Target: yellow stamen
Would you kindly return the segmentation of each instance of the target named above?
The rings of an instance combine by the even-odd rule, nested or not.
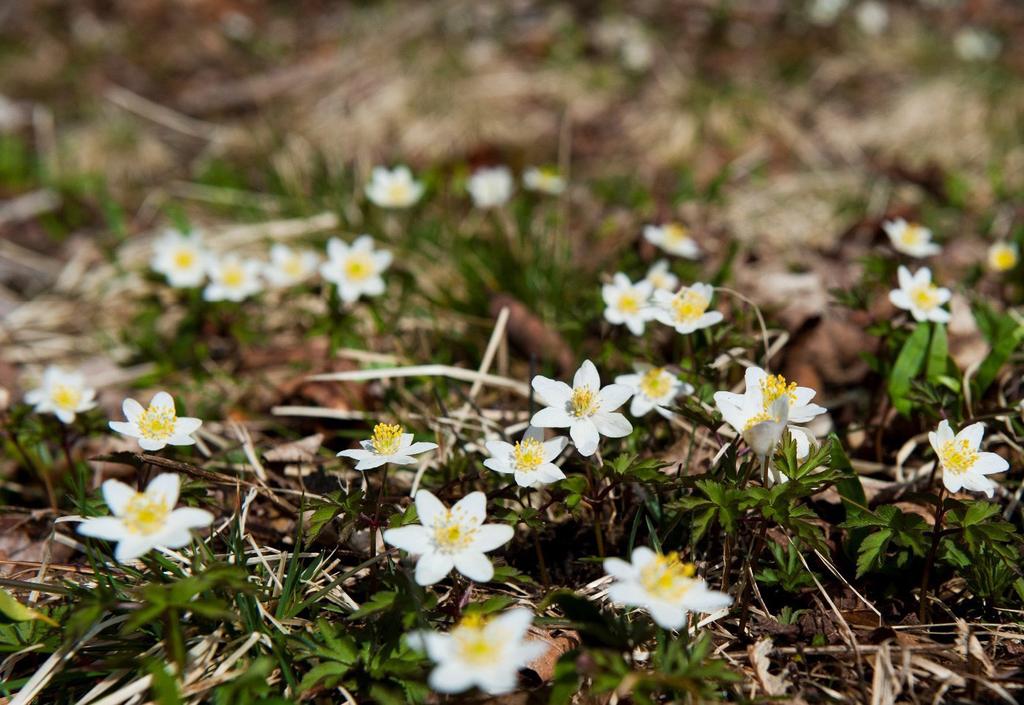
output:
[[[360,252],[349,255],[344,265],[344,268],[347,278],[353,281],[361,281],[366,279],[374,274],[374,265],[372,259],[367,253]]]
[[[433,535],[435,547],[443,553],[457,553],[463,551],[471,545],[478,531],[478,524],[459,512],[452,510],[447,510],[444,514],[435,521],[433,528]]]
[[[181,269],[187,269],[193,266],[196,260],[195,252],[185,249],[177,251],[174,256],[173,261],[176,268]]]
[[[929,283],[924,285],[916,286],[910,291],[910,297],[916,307],[926,311],[935,308],[938,304],[937,286]]]
[[[781,375],[768,375],[760,382],[763,399],[763,406],[764,410],[768,410],[777,399],[784,395],[788,395],[792,403],[796,401],[796,396],[797,382],[789,382]]]
[[[387,188],[388,199],[393,202],[398,203],[408,200],[409,194],[409,186],[406,182],[400,181],[392,181]]]
[[[1000,244],[993,247],[990,253],[989,261],[991,269],[1000,272],[1004,272],[1012,269],[1017,265],[1018,257],[1016,250],[1012,247],[1006,244]]]
[[[640,582],[647,592],[660,599],[671,602],[676,602],[682,599],[685,595],[697,582],[694,578],[697,568],[691,563],[683,563],[676,551],[663,555],[659,554],[640,571]]]
[[[292,255],[287,259],[282,268],[289,277],[296,278],[300,277],[303,273],[303,263],[301,257],[297,255]]]
[[[526,438],[520,442],[517,442],[513,451],[513,456],[516,470],[527,472],[531,472],[537,469],[544,461],[544,450],[543,443],[536,439],[532,438]]]
[[[643,394],[652,399],[660,399],[669,394],[672,388],[673,379],[671,375],[665,374],[664,368],[653,368],[644,373],[638,386]]]
[[[689,229],[681,224],[675,223],[671,223],[664,226],[663,230],[665,234],[666,242],[670,244],[677,244],[689,239]]]
[[[51,400],[54,406],[60,409],[69,410],[75,410],[78,406],[82,396],[81,392],[79,389],[62,384],[59,384],[52,389],[51,394]]]
[[[122,520],[129,533],[148,535],[161,530],[164,526],[170,509],[161,499],[157,499],[143,493],[136,493],[129,501],[125,509]]]
[[[374,428],[371,443],[376,454],[381,455],[393,455],[398,452],[401,444],[401,439],[404,431],[403,427],[397,424],[377,423]]]
[[[480,614],[470,614],[463,617],[457,625],[452,629],[451,634],[454,639],[458,655],[463,662],[479,667],[492,665],[500,655],[502,648],[502,642],[492,636],[489,640],[485,630],[488,620]]]
[[[979,453],[973,449],[966,439],[958,441],[954,440],[945,441],[940,448],[940,460],[945,470],[957,474],[961,474],[971,469],[979,458]]]
[[[177,419],[176,412],[173,406],[155,406],[151,404],[137,419],[137,424],[141,437],[152,440],[165,440],[174,435]]]
[[[915,246],[922,243],[924,239],[924,228],[920,225],[911,223],[906,225],[900,234],[899,238],[902,244],[906,246]]]
[[[633,290],[629,290],[621,294],[618,300],[618,307],[621,312],[629,314],[634,314],[638,312],[640,308],[640,299]]]
[[[599,406],[597,393],[588,386],[584,386],[573,389],[570,399],[570,413],[577,417],[585,417],[590,416],[597,412]]]
[[[671,305],[675,318],[679,322],[693,322],[703,316],[707,309],[710,301],[697,290],[690,288],[684,288],[671,300]]]
[[[242,285],[245,279],[245,271],[240,265],[234,264],[230,264],[223,270],[221,279],[223,284],[230,288],[236,288]]]

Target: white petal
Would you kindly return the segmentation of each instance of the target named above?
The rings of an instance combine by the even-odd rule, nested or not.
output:
[[[373,469],[385,464],[391,460],[387,457],[372,455],[369,457],[365,457],[356,464],[355,469],[361,471]]]
[[[449,556],[442,554],[432,553],[421,556],[417,562],[415,570],[415,579],[418,585],[425,586],[434,584],[438,582],[448,575],[454,566],[454,562]]]
[[[641,569],[656,558],[657,554],[651,549],[645,546],[635,547],[630,557],[631,562],[634,568],[638,570]]]
[[[591,456],[596,452],[599,444],[600,437],[596,425],[589,419],[580,419],[573,422],[570,427],[570,435],[580,454],[584,456]],[[536,418],[536,414],[533,423],[537,426]]]
[[[144,409],[139,402],[134,399],[126,398],[123,402],[122,409],[126,418],[130,422],[135,422],[144,411]]]
[[[982,475],[986,475],[1006,472],[1009,468],[1009,464],[1007,460],[995,453],[987,452],[981,452],[972,469],[973,471]]]
[[[565,406],[569,401],[571,396],[572,390],[568,385],[563,382],[551,379],[543,376],[537,375],[532,379],[532,387],[545,405],[559,407]]]
[[[162,503],[169,508],[173,507],[177,504],[180,487],[180,477],[174,473],[162,473],[151,480],[146,487],[145,493],[149,498]]]
[[[117,561],[123,563],[133,560],[149,552],[154,546],[151,540],[146,537],[129,535],[122,538],[119,542],[115,550],[114,556]]]
[[[416,492],[415,501],[417,512],[421,522],[425,526],[432,526],[437,519],[445,514],[447,510],[443,503],[434,495],[426,489],[421,489]]]
[[[182,507],[173,511],[168,518],[168,526],[177,529],[187,530],[204,528],[211,525],[214,520],[213,514],[208,511],[202,509],[190,507]]]
[[[636,582],[618,582],[612,584],[607,591],[608,598],[613,602],[621,605],[638,606],[645,606],[648,602],[648,596],[645,590]]]
[[[468,517],[481,521],[486,517],[486,495],[480,491],[474,491],[459,500],[452,508],[452,514],[462,512]]]
[[[549,441],[543,443],[544,451],[542,455],[546,464],[558,457],[568,444],[569,439],[563,436],[558,436]]]
[[[202,420],[192,417],[178,417],[175,426],[175,435],[183,435],[187,436],[193,434],[202,424]]]
[[[494,570],[492,563],[483,553],[477,552],[464,552],[454,556],[454,566],[461,574],[468,578],[477,582],[488,582],[493,578]]]
[[[652,603],[647,606],[647,609],[655,623],[666,629],[678,630],[685,624],[687,614],[685,610],[679,607],[662,603]]]
[[[87,519],[80,524],[77,530],[80,535],[87,536],[112,541],[118,541],[124,537],[128,532],[125,526],[121,520],[115,517],[97,517]]]
[[[452,694],[463,692],[476,684],[477,675],[474,669],[466,668],[462,663],[454,662],[448,662],[439,665],[431,671],[427,682],[435,692]]]
[[[683,603],[687,610],[709,613],[722,609],[732,604],[732,597],[725,593],[718,591],[710,590],[705,586],[692,589],[684,598]]]
[[[150,403],[150,406],[174,408],[174,402],[172,396],[168,393],[164,391],[161,391],[155,394]]]
[[[573,388],[588,387],[595,391],[601,388],[599,374],[594,364],[587,358],[574,375]]]
[[[526,633],[533,620],[534,616],[530,610],[522,607],[518,607],[509,610],[494,618],[485,628],[485,633],[500,636],[506,634],[513,640],[519,641]]]
[[[431,543],[430,533],[425,527],[417,525],[410,525],[383,531],[383,538],[384,542],[414,555],[422,555],[429,550]]]
[[[104,500],[108,507],[115,516],[121,516],[124,512],[129,502],[136,494],[135,489],[124,483],[114,479],[109,479],[104,482],[101,488]]]
[[[416,442],[401,450],[404,455],[415,455],[436,449],[439,446],[435,443],[429,442]]]
[[[616,438],[628,436],[633,430],[633,426],[624,415],[617,413],[598,413],[592,417],[594,425],[599,433],[611,438]]]
[[[139,431],[136,425],[129,422],[109,421],[108,426],[114,431],[130,437],[137,438],[139,435]]]
[[[564,408],[556,407],[547,407],[536,412],[530,420],[531,425],[542,428],[562,428],[572,426],[575,421]]]
[[[508,542],[514,537],[514,530],[512,526],[505,524],[488,524],[480,526],[472,544],[472,550],[486,553],[494,550]]]
[[[163,449],[167,445],[167,441],[160,440],[141,438],[137,439],[140,446],[143,450],[151,451],[155,451]]]
[[[607,574],[619,580],[628,581],[636,579],[636,572],[631,563],[618,558],[606,558],[603,564],[604,569]]]
[[[618,408],[633,395],[634,391],[631,387],[614,383],[603,388],[599,391],[598,396],[601,411],[606,412],[611,412]]]

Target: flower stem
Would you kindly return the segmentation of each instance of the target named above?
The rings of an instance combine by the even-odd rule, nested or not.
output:
[[[920,592],[919,623],[925,624],[928,618],[928,596],[930,575],[935,561],[938,547],[941,537],[941,527],[944,511],[945,486],[941,486],[937,500],[932,533],[932,540],[928,556],[923,571]]]
[[[378,494],[372,522],[370,528],[370,559],[374,558],[376,555],[377,534],[379,526],[381,507],[384,501],[386,492],[388,464],[386,462],[383,467],[380,486]]]

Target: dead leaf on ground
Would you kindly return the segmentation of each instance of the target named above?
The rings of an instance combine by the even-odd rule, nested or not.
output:
[[[563,654],[579,646],[580,642],[579,634],[574,631],[557,630],[551,631],[546,631],[536,628],[531,628],[528,633],[531,639],[543,642],[547,647],[543,654],[526,666],[526,670],[533,671],[543,684],[553,679],[557,662]]]

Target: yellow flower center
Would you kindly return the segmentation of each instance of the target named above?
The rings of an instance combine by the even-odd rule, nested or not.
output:
[[[155,406],[151,404],[137,419],[137,426],[142,437],[151,440],[165,440],[174,435],[177,419],[176,412],[173,406]]]
[[[656,289],[667,289],[670,285],[670,280],[667,273],[663,271],[658,271],[649,273],[648,280]]]
[[[162,529],[170,512],[170,508],[160,499],[154,498],[142,493],[136,493],[128,503],[123,514],[122,520],[128,531],[134,534],[150,535]]]
[[[942,444],[939,455],[943,468],[958,475],[970,470],[979,458],[979,453],[971,447],[967,440],[948,440]]]
[[[374,272],[373,262],[369,255],[365,253],[356,253],[350,255],[347,259],[344,266],[344,270],[348,278],[353,281],[361,281],[371,276]]]
[[[436,520],[433,527],[433,535],[435,547],[443,553],[457,553],[463,551],[471,545],[478,531],[477,524],[468,521],[462,513],[447,509],[443,516]]]
[[[915,246],[921,244],[924,239],[924,228],[916,224],[907,224],[900,234],[899,238],[902,244],[906,246]]]
[[[916,307],[926,311],[935,308],[938,304],[937,286],[929,283],[924,285],[916,286],[910,291],[910,297]]]
[[[640,299],[633,290],[628,290],[620,295],[618,302],[618,307],[621,312],[628,314],[634,314],[638,312],[640,308]]]
[[[678,322],[692,322],[700,318],[707,310],[710,301],[697,290],[690,288],[684,288],[671,300],[671,307],[675,317]]]
[[[54,406],[58,408],[72,411],[76,409],[82,397],[81,390],[64,384],[58,384],[51,390],[51,400]]]
[[[185,249],[177,250],[172,260],[177,269],[187,269],[193,266],[196,260],[196,255],[192,250]]]
[[[760,423],[770,421],[778,421],[777,418],[767,411],[763,411],[749,418],[743,430],[745,432],[749,430],[754,426]]]
[[[379,423],[374,426],[371,442],[375,453],[379,455],[392,455],[398,452],[401,444],[401,439],[404,431],[403,427],[397,424],[391,424]]]
[[[303,273],[303,263],[301,257],[297,255],[291,255],[285,262],[282,267],[283,271],[290,277],[297,278],[301,277]]]
[[[570,399],[570,413],[579,418],[591,416],[598,411],[598,396],[596,392],[588,386],[573,388]]]
[[[516,469],[525,472],[531,472],[537,469],[544,461],[544,452],[543,443],[536,439],[532,438],[527,438],[517,443],[512,451]]]
[[[659,399],[664,397],[671,391],[673,379],[671,375],[666,374],[663,368],[653,368],[644,373],[638,386],[643,394],[652,399]]]
[[[482,667],[492,665],[500,655],[501,649],[501,644],[498,640],[488,639],[485,630],[487,622],[486,618],[478,614],[470,614],[463,617],[451,633],[456,645],[456,650],[462,661],[469,664]]]
[[[398,203],[405,202],[409,197],[410,191],[409,186],[410,185],[403,181],[392,181],[387,188],[388,197],[391,202]]]
[[[665,555],[658,555],[640,570],[640,583],[648,593],[661,600],[669,602],[678,602],[698,582],[692,578],[696,572],[695,566],[691,563],[685,563],[681,561],[677,552],[672,552]]]
[[[1005,245],[1000,245],[993,248],[990,257],[990,265],[992,269],[1000,272],[1004,272],[1012,269],[1016,266],[1018,258],[1016,251],[1012,247]]]
[[[245,279],[245,272],[242,266],[235,264],[230,264],[222,271],[222,284],[230,288],[237,288],[241,286]]]
[[[664,226],[663,230],[665,234],[666,243],[672,245],[677,245],[689,239],[689,229],[680,224],[675,223],[671,223]]]
[[[796,390],[798,386],[796,382],[789,382],[781,375],[768,375],[760,382],[763,400],[763,408],[766,412],[777,399],[786,394],[792,403],[796,401]]]

